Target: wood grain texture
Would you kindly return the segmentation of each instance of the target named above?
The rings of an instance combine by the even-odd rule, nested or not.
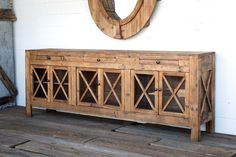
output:
[[[142,52],[138,51],[100,50],[67,50],[45,49],[43,50],[27,50],[26,57],[26,77],[27,111],[27,115],[32,115],[32,106],[68,112],[75,112],[80,114],[101,117],[139,122],[180,126],[191,129],[191,141],[200,141],[200,128],[201,124],[207,124],[207,132],[214,132],[214,79],[215,75],[214,52],[164,52],[146,51]]]
[[[150,19],[156,6],[157,0],[138,0],[136,5],[134,9],[130,15],[126,18],[125,19],[121,19],[117,14],[115,10],[115,4],[114,0],[90,0],[88,1],[91,15],[94,21],[101,31],[105,34],[113,38],[120,39],[125,39],[129,38],[133,36],[142,30],[144,27],[149,25]]]
[[[0,9],[0,21],[16,21],[16,16],[15,15],[11,9]]]
[[[191,68],[190,77],[190,85],[193,85],[191,86],[190,87],[190,103],[191,105],[190,110],[191,128],[191,140],[194,141],[199,141],[200,139],[201,134],[200,127],[201,124],[200,119],[200,110],[201,110],[200,106],[200,102],[199,95],[200,95],[199,91],[200,82],[199,63],[198,56],[195,56],[190,58],[190,70]]]
[[[80,156],[84,157],[91,156],[109,156],[126,157],[130,156],[145,157],[157,156],[158,157],[233,157],[236,152],[236,137],[227,135],[217,134],[209,134],[203,133],[201,142],[195,143],[190,143],[188,137],[189,133],[189,129],[162,126],[160,125],[140,124],[122,121],[112,120],[101,118],[97,118],[72,114],[67,114],[59,112],[51,112],[47,113],[43,110],[33,109],[34,117],[30,118],[26,118],[24,114],[25,108],[18,107],[3,110],[0,114],[0,156],[8,156],[19,157],[32,156],[41,157],[56,156],[60,157],[69,156]]]
[[[26,85],[25,83],[26,89],[26,115],[30,117],[32,116],[32,112],[31,97],[32,93],[30,92],[34,91],[32,89],[32,85],[31,80],[32,72],[30,62],[30,53],[28,52],[26,52],[25,59],[25,70],[27,74],[25,78]],[[30,80],[30,84],[29,82]]]

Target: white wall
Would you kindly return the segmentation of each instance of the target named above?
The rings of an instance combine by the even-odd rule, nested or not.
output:
[[[99,31],[90,16],[87,0],[15,0],[15,11],[18,19],[14,26],[15,28],[15,43],[16,65],[16,77],[19,94],[17,99],[18,105],[25,105],[25,66],[24,53],[25,49],[52,48],[71,48],[104,49],[134,49],[157,50],[169,50],[216,51],[217,56],[216,96],[216,132],[236,135],[236,59],[235,55],[236,51],[236,17],[235,0],[162,0],[159,5],[151,21],[151,25],[140,34],[131,39],[123,41],[111,39]]]

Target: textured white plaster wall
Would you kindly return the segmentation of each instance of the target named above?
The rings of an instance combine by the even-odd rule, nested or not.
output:
[[[197,51],[216,51],[217,55],[216,94],[216,132],[236,135],[236,97],[235,93],[236,85],[236,43],[236,10],[235,8],[236,4],[235,0],[164,0],[160,1],[156,11],[151,21],[151,25],[140,34],[131,39],[123,41],[111,39],[99,31],[90,16],[87,0],[15,0],[15,11],[18,19],[14,26],[15,33],[16,73],[17,87],[19,91],[19,95],[17,101],[19,105],[25,106],[25,62],[24,57],[25,53],[25,49],[48,48],[70,48],[103,49],[133,49],[156,50],[174,50],[182,51],[186,50]]]

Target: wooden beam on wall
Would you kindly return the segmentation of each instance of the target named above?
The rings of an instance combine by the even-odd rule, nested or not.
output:
[[[16,21],[17,18],[16,17],[12,10],[13,9],[0,9],[0,21]]]

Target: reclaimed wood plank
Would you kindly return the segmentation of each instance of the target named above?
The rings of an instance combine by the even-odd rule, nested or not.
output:
[[[105,153],[87,149],[84,147],[69,147],[61,144],[53,143],[44,143],[32,141],[29,142],[22,145],[17,146],[16,149],[25,151],[30,152],[34,152],[40,154],[47,155],[45,156],[62,157],[66,157],[64,156],[71,157],[78,157],[76,156],[85,157],[91,156],[102,157],[111,157],[112,155]]]
[[[179,150],[195,154],[198,154],[204,156],[212,156],[210,157],[219,156],[230,157],[236,152],[235,149],[223,148],[221,147],[204,145],[200,143],[182,142],[180,143],[179,141],[167,139],[163,139],[157,142],[151,143],[152,146],[162,147],[176,150]]]
[[[187,156],[195,157],[210,156],[216,157],[220,156],[231,157],[236,153],[236,137],[227,135],[202,133],[202,141],[198,143],[190,143],[187,135],[189,135],[191,130],[180,128],[168,127],[159,125],[139,124],[114,120],[84,116],[73,114],[68,114],[57,112],[47,113],[43,110],[34,110],[34,118],[26,118],[24,115],[24,108],[17,107],[4,110],[0,112],[0,154],[1,150],[6,157],[8,153],[15,157],[19,151],[19,156],[50,156],[50,149],[54,149],[53,151],[58,154],[63,150],[62,155],[73,155],[79,152],[85,156],[93,156],[96,151],[99,155],[116,156],[169,156]],[[27,145],[31,145],[29,150],[27,150]],[[8,148],[12,146],[17,148]]]
[[[97,138],[87,143],[87,145],[95,145],[98,147],[102,147],[108,149],[108,148],[114,150],[122,152],[126,152],[138,154],[140,156],[147,156],[166,157],[184,157],[182,156],[189,157],[203,157],[203,155],[190,153],[185,151],[172,149],[160,147],[153,147],[149,145],[144,145],[135,143],[131,143],[126,141],[119,141],[111,139],[105,138]]]
[[[39,154],[31,152],[24,151],[18,150],[11,148],[4,147],[0,147],[0,156],[3,157],[33,157],[31,156],[36,157],[48,157],[48,156],[41,154]]]
[[[17,136],[10,136],[7,134],[0,134],[0,145],[6,147],[10,147],[8,148],[13,147],[15,146],[13,145],[15,145],[29,141],[28,140],[28,139],[20,137],[16,135]]]
[[[189,130],[178,128],[170,128],[166,130],[164,126],[160,126],[160,125],[154,127],[150,125],[143,125],[139,124],[137,125],[131,125],[124,127],[119,128],[115,130],[117,132],[127,134],[140,136],[152,138],[162,138],[173,139],[183,141],[189,141],[188,136],[187,138],[186,134],[189,134]],[[177,131],[177,130],[181,130],[182,131]]]

